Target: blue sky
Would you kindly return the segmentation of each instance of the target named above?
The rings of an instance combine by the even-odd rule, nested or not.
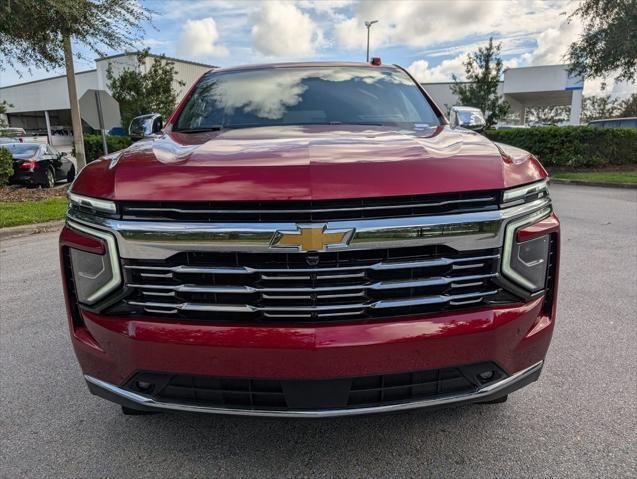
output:
[[[453,73],[462,76],[462,62],[467,54],[486,42],[491,35],[503,45],[503,58],[507,67],[563,63],[563,56],[570,42],[577,38],[582,29],[578,19],[568,21],[568,15],[576,5],[574,1],[502,0],[368,0],[270,0],[266,1],[194,0],[141,0],[143,4],[156,12],[152,25],[144,25],[144,39],[139,46],[147,46],[153,52],[219,66],[248,63],[302,60],[364,60],[366,35],[364,20],[379,20],[372,28],[371,49],[372,56],[381,56],[384,62],[397,63],[407,67],[421,82],[450,81]],[[8,71],[0,72],[0,86],[64,73],[34,70],[20,72]],[[75,62],[79,71],[93,68],[94,53],[78,44],[75,49],[86,58]],[[611,80],[608,91],[622,97],[635,90],[635,85],[615,85]],[[601,81],[587,81],[585,93],[598,93]]]

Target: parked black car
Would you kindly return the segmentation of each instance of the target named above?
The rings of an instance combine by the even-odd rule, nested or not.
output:
[[[40,185],[47,188],[53,187],[55,182],[65,180],[71,182],[75,176],[75,166],[68,156],[65,152],[60,153],[50,146],[36,143],[10,143],[1,145],[10,151],[13,157],[14,174],[10,181],[13,183],[18,183],[33,186]]]

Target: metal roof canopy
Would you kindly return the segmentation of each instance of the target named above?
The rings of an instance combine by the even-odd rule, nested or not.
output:
[[[510,98],[525,106],[561,106],[563,105],[570,106],[572,101],[573,91],[569,90],[561,90],[557,91],[528,92],[508,93],[503,94],[506,99]]]
[[[538,106],[571,105],[574,91],[583,89],[584,80],[582,76],[569,74],[568,65],[547,65],[545,66],[538,66],[515,68],[505,70],[502,92],[506,98],[512,99],[525,106]]]
[[[79,100],[81,116],[93,129],[100,130],[100,124],[98,110],[98,104],[96,96],[98,96],[103,118],[104,125],[104,129],[109,129],[113,127],[121,126],[121,120],[119,106],[116,100],[107,92],[103,90],[88,89]]]

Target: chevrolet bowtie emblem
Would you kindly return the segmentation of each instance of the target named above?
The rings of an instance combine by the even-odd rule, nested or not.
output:
[[[288,248],[295,249],[300,252],[317,251],[322,251],[339,247],[346,247],[349,243],[354,233],[354,229],[337,229],[331,230],[327,228],[327,225],[298,225],[296,230],[292,231],[284,230],[280,230],[275,233],[270,244],[270,248]]]

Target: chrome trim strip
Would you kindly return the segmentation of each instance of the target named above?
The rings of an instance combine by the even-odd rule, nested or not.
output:
[[[262,274],[261,277],[262,280],[271,280],[284,281],[297,280],[295,281],[302,280],[310,280],[312,279],[311,275],[306,275],[284,276],[273,276]]]
[[[364,313],[366,311],[362,310],[355,310],[357,311],[353,311],[330,313],[321,313],[320,318],[338,317],[347,316],[351,317],[355,315],[359,315]]]
[[[139,274],[143,277],[158,278],[172,278],[174,273],[170,272],[168,273],[163,274],[151,273],[141,273]]]
[[[103,231],[91,228],[69,221],[68,226],[84,233],[101,239],[106,242],[107,246],[108,256],[111,266],[112,278],[105,284],[86,299],[86,304],[93,304],[104,297],[119,286],[122,281],[122,277],[115,239],[112,235]]]
[[[517,372],[508,377],[481,388],[474,392],[466,394],[449,395],[443,397],[407,402],[364,407],[311,410],[274,410],[210,407],[185,404],[160,402],[150,397],[135,393],[88,375],[84,375],[85,380],[103,390],[121,398],[151,409],[230,415],[271,417],[294,418],[321,418],[351,416],[365,414],[386,413],[421,408],[442,406],[465,402],[477,402],[497,393],[526,379],[541,370],[543,366],[543,361],[539,361],[531,366]]]
[[[453,264],[479,260],[498,259],[500,254],[460,258],[448,258],[444,257],[427,260],[400,262],[381,262],[365,266],[358,266],[323,268],[261,268],[239,267],[200,267],[180,265],[171,267],[132,265],[125,265],[125,269],[146,270],[153,270],[170,271],[174,273],[192,273],[199,274],[203,273],[218,274],[242,274],[265,273],[309,273],[332,272],[363,270],[368,270],[381,271],[414,268],[421,268],[454,265]],[[303,279],[302,277],[296,276],[285,277],[279,276],[268,277],[262,279]],[[346,275],[340,276],[334,275],[337,278],[344,278],[349,277]],[[320,279],[332,279],[329,275]]]
[[[414,297],[407,299],[383,300],[378,301],[370,306],[376,309],[380,309],[411,306],[426,305],[444,303],[449,303],[455,301],[473,298],[481,298],[485,296],[490,296],[498,293],[498,290],[482,291],[482,292],[459,294],[446,294],[434,296]]]
[[[484,263],[475,263],[477,264],[459,265],[455,264],[452,266],[452,270],[458,270],[476,268],[483,267],[484,265]]]
[[[257,270],[247,267],[199,267],[182,265],[170,267],[134,265],[124,265],[125,269],[129,269],[147,271],[170,271],[173,273],[188,273],[199,274],[203,273],[216,274],[252,274],[258,272],[266,272],[263,270]],[[280,271],[290,271],[286,269]],[[298,272],[303,270],[294,270]]]
[[[472,275],[456,277],[431,277],[424,279],[417,279],[406,281],[389,281],[379,282],[371,286],[370,289],[377,290],[381,290],[407,288],[411,288],[438,285],[447,285],[454,281],[461,281],[481,279],[487,279],[497,277],[498,273],[489,273],[491,274],[477,275]]]
[[[443,206],[451,204],[461,204],[494,201],[494,197],[482,197],[480,198],[451,200],[429,203],[420,203],[395,205],[360,207],[355,207],[304,209],[262,209],[252,210],[230,209],[197,209],[163,208],[126,206],[124,208],[126,212],[168,212],[184,214],[194,214],[198,213],[209,214],[296,214],[309,213],[309,214],[320,213],[358,211],[399,209]]]
[[[531,202],[498,210],[469,213],[381,219],[365,219],[342,221],[332,221],[325,223],[330,230],[356,229],[349,246],[341,248],[347,250],[409,247],[434,244],[447,245],[459,251],[502,247],[504,227],[509,220],[531,213],[550,204],[550,199],[545,197]],[[129,258],[164,259],[178,252],[191,251],[275,252],[269,247],[273,236],[278,230],[296,230],[297,224],[292,222],[272,223],[204,223],[137,221],[123,221],[91,215],[72,209],[67,215],[68,219],[91,226],[112,231],[117,238],[121,257]]]
[[[358,278],[365,277],[365,271],[360,272],[345,274],[326,274],[328,275],[318,274],[316,275],[316,279],[322,280],[333,279],[345,279]],[[262,279],[266,279],[263,277],[262,275]]]
[[[459,281],[466,281],[480,279],[486,279],[496,277],[498,273],[489,273],[489,274],[452,277],[431,277],[419,279],[384,281],[373,283],[340,285],[334,286],[300,287],[262,287],[240,286],[227,286],[219,285],[212,286],[192,284],[166,285],[140,284],[127,284],[128,287],[146,290],[168,290],[177,292],[196,293],[233,293],[240,294],[263,293],[308,293],[361,290],[382,290],[444,285]]]
[[[214,304],[186,302],[178,303],[170,303],[135,301],[125,301],[130,305],[148,308],[167,308],[185,311],[216,312],[270,312],[274,311],[297,312],[315,312],[371,308],[376,309],[381,309],[423,305],[438,304],[473,298],[479,298],[496,294],[498,290],[485,291],[452,295],[448,294],[414,297],[405,299],[381,300],[369,303],[323,305],[307,306],[255,306],[247,304]]]

